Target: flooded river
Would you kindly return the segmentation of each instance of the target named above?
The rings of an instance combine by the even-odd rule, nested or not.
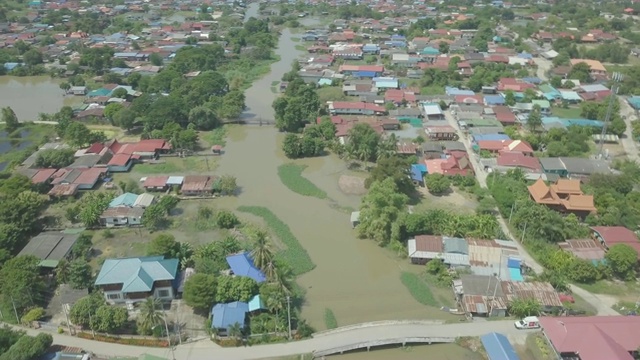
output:
[[[288,161],[279,149],[283,136],[274,127],[245,126],[232,129],[217,172],[236,176],[243,192],[236,198],[220,199],[220,206],[232,208],[242,205],[254,205],[268,207],[283,221],[288,224],[317,267],[312,271],[299,277],[298,282],[307,292],[302,316],[318,329],[324,329],[324,310],[331,309],[334,313],[339,325],[344,325],[376,320],[446,318],[448,314],[419,304],[409,293],[400,281],[400,272],[404,270],[416,271],[416,268],[368,240],[358,240],[350,225],[348,211],[340,211],[328,201],[299,195],[286,188],[279,179],[277,173],[278,166]],[[273,118],[272,103],[276,95],[270,91],[271,83],[280,80],[282,75],[289,70],[292,62],[301,53],[296,51],[291,32],[285,28],[282,32],[277,53],[282,57],[279,62],[272,65],[272,71],[246,91],[247,117]],[[347,171],[343,162],[331,155],[323,158],[307,159],[300,162],[309,166],[310,179],[342,206],[358,207],[359,198],[341,195],[337,188],[337,178]],[[249,7],[247,14],[252,10],[255,4]]]
[[[54,113],[60,110],[61,106],[77,104],[82,101],[82,97],[63,96],[63,92],[58,85],[62,82],[58,79],[53,79],[48,76],[32,76],[28,77],[0,76],[0,107],[10,106],[15,112],[19,120],[24,121],[29,121],[38,120],[38,113]]]

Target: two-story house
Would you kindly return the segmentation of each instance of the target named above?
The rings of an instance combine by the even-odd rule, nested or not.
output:
[[[176,292],[177,284],[179,259],[166,259],[162,256],[151,257],[106,259],[94,284],[103,291],[106,301],[111,304],[133,303],[143,301],[149,297],[153,297],[160,300],[169,301],[173,299]]]

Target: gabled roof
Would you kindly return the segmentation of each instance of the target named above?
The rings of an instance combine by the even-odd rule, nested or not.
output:
[[[129,192],[122,194],[115,198],[109,203],[109,207],[116,207],[123,206],[132,207],[138,197],[138,194],[128,193]]]
[[[558,179],[555,184],[550,186],[552,190],[559,194],[582,194],[582,191],[580,185],[581,184],[580,180],[570,179]]]
[[[558,205],[561,203],[557,197],[544,182],[540,177],[536,182],[528,187],[529,192],[531,196],[535,202],[541,204]]]
[[[489,360],[518,360],[520,359],[512,345],[510,343],[506,336],[495,332],[494,332],[481,336],[481,340],[484,347],[487,353]]]
[[[153,289],[154,282],[166,280],[174,280],[178,272],[179,259],[166,259],[162,256],[154,257],[127,258],[117,259],[106,259],[95,282],[95,285],[107,285],[122,284],[122,293],[143,292],[147,292]]]
[[[238,276],[242,276],[251,278],[258,283],[266,281],[266,276],[260,270],[256,268],[251,257],[248,252],[244,252],[228,256],[226,259],[234,275]]]
[[[237,301],[230,303],[219,303],[212,307],[211,314],[213,315],[212,324],[211,323],[212,328],[227,329],[231,326],[237,323],[244,327],[246,313],[249,312],[249,305],[246,303]]]

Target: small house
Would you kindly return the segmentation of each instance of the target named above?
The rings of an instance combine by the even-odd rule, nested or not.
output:
[[[254,280],[258,283],[266,282],[266,277],[262,271],[255,266],[253,260],[248,252],[243,252],[227,256],[226,260],[234,276],[248,277]]]
[[[69,93],[70,93],[77,96],[85,96],[88,92],[88,90],[86,86],[73,86],[69,89]]]
[[[166,191],[168,187],[167,182],[170,176],[150,176],[145,178],[143,184],[143,188],[147,191]]]
[[[360,213],[359,211],[355,211],[351,213],[350,220],[353,229],[354,228],[359,224]]]
[[[185,196],[207,196],[212,194],[213,190],[213,183],[215,179],[214,177],[206,175],[189,175],[184,177],[184,181],[181,188],[181,194]]]
[[[123,206],[119,207],[115,207],[105,210],[100,217],[100,222],[103,226],[110,227],[137,226],[142,224],[142,217],[144,213],[144,208],[140,207],[130,207]]]

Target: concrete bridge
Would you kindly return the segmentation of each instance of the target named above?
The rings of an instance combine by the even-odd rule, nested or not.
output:
[[[404,347],[408,344],[416,344],[420,343],[424,344],[441,343],[451,343],[455,341],[456,337],[404,337],[402,338],[397,338],[383,339],[356,343],[323,350],[317,350],[312,353],[314,359],[335,354],[342,354],[345,352],[362,349],[367,349],[369,352],[371,348],[396,344]]]

